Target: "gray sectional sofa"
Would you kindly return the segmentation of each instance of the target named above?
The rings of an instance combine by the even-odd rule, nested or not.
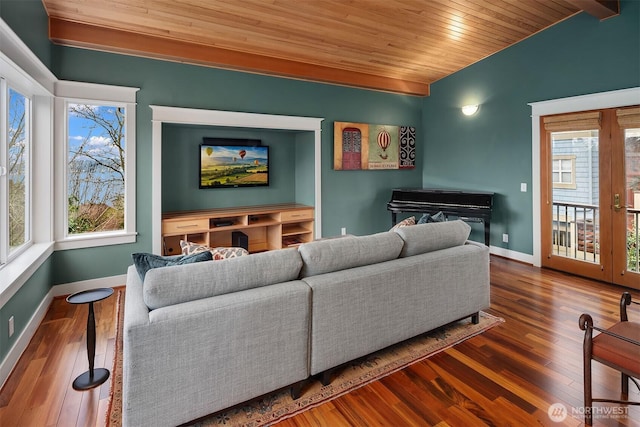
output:
[[[490,306],[488,247],[468,240],[470,227],[460,220],[411,226],[367,236],[320,240],[304,244],[297,249],[283,249],[220,261],[209,261],[148,270],[143,282],[133,265],[127,275],[123,346],[123,426],[169,426],[181,424],[287,386],[297,395],[302,384],[318,374],[322,382],[328,382],[334,369],[342,364],[451,322],[470,316],[477,322],[479,311]]]

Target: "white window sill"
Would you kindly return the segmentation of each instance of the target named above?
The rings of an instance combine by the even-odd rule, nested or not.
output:
[[[136,242],[137,233],[99,233],[76,236],[68,237],[55,243],[54,250],[63,250],[85,248],[132,243]]]
[[[53,242],[37,243],[32,245],[21,254],[9,262],[0,269],[0,307],[4,306],[22,286],[48,258],[53,252]]]

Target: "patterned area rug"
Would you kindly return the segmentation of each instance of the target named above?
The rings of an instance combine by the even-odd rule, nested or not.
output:
[[[467,319],[454,323],[379,351],[349,364],[335,371],[331,384],[323,387],[320,382],[313,380],[304,386],[302,396],[295,401],[291,399],[288,388],[274,392],[193,422],[191,425],[199,427],[220,425],[250,427],[267,426],[329,401],[429,357],[504,322],[502,318],[481,312],[479,325],[474,325]],[[107,417],[107,425],[111,427],[121,427],[122,413],[122,328],[124,313],[124,292],[121,292],[118,303],[116,353],[111,378],[111,394]]]

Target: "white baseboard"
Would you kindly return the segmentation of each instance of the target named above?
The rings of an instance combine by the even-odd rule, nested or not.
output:
[[[533,264],[534,259],[533,255],[531,255],[511,250],[499,247],[494,246],[490,246],[490,253],[496,255],[529,264]]]
[[[2,388],[28,345],[46,314],[54,297],[66,295],[85,290],[102,287],[116,287],[125,285],[126,275],[114,276],[71,283],[53,286],[43,299],[18,338],[13,345],[0,365],[0,388]]]
[[[53,286],[51,290],[54,297],[73,294],[73,293],[85,290],[103,287],[114,287],[125,286],[126,279],[126,275],[117,275],[119,276],[114,276],[88,280]]]

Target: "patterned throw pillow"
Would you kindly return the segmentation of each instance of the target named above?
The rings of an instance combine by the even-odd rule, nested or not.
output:
[[[416,224],[416,221],[414,216],[412,216],[405,219],[393,226],[389,231],[393,231],[401,227],[411,226]]]
[[[220,247],[212,248],[207,246],[182,240],[180,242],[183,256],[184,255],[206,252],[210,252],[213,260],[220,260],[239,257],[240,256],[248,255],[250,253],[243,248],[237,247]]]

